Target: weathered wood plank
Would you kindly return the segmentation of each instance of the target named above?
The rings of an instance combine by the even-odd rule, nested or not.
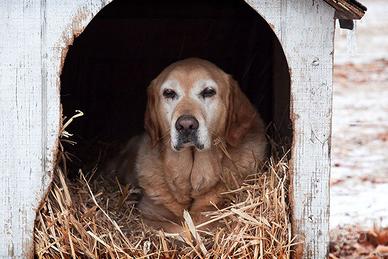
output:
[[[33,226],[35,215],[34,207],[40,202],[42,181],[44,176],[42,168],[42,153],[44,148],[41,141],[42,135],[42,107],[41,98],[42,92],[41,85],[40,64],[41,60],[40,51],[41,38],[40,33],[40,1],[0,1],[0,120],[0,166],[1,170],[0,177],[1,188],[0,201],[0,257],[21,256],[20,251],[24,251],[31,247]]]
[[[274,31],[281,42],[287,58],[291,76],[291,115],[293,123],[293,138],[292,159],[290,163],[292,174],[290,196],[292,210],[293,232],[297,234],[302,244],[297,247],[296,258],[326,258],[328,249],[329,237],[329,193],[330,159],[331,114],[332,100],[332,80],[334,21],[334,8],[321,1],[306,0],[302,1],[298,0],[264,1],[248,1],[273,27]]]
[[[24,258],[32,255],[33,249],[33,232],[36,209],[45,194],[50,183],[55,159],[56,144],[60,125],[59,77],[63,55],[67,46],[71,42],[74,33],[82,31],[96,13],[109,2],[99,0],[65,1],[43,0],[10,1],[2,0],[0,4],[0,141],[0,181],[1,185],[0,194],[0,258]]]
[[[288,24],[286,31],[282,34],[283,46],[289,54],[288,60],[291,71],[291,114],[294,125],[291,168],[292,174],[290,196],[292,203],[293,232],[299,235],[304,242],[297,250],[297,257],[310,258],[327,258],[329,239],[329,191],[330,169],[330,150],[332,103],[332,79],[334,40],[334,9],[325,3],[317,1],[304,1],[294,0],[288,2],[283,22]]]

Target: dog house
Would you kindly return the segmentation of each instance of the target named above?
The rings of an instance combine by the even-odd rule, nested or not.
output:
[[[0,41],[0,143],[1,187],[0,201],[0,257],[33,257],[33,233],[36,210],[46,193],[53,177],[61,125],[62,103],[64,115],[69,116],[78,108],[87,115],[71,128],[80,144],[77,151],[85,162],[100,155],[103,149],[90,148],[109,143],[122,143],[127,138],[142,131],[146,86],[165,66],[177,60],[192,56],[208,59],[236,78],[243,90],[262,115],[266,122],[275,124],[284,139],[288,139],[291,150],[290,166],[292,173],[289,197],[292,211],[293,232],[297,235],[299,243],[295,252],[297,258],[326,258],[329,240],[329,195],[332,82],[335,18],[340,19],[341,27],[352,28],[353,20],[361,18],[367,9],[355,0],[293,0],[163,1],[86,0],[72,1],[5,1],[1,4]]]

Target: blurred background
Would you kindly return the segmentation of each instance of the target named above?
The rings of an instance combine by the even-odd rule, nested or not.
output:
[[[351,31],[340,29],[338,23],[335,39],[335,53],[333,110],[331,194],[331,258],[388,258],[388,183],[388,2],[384,0],[360,0],[368,9],[362,20],[356,22],[355,30]]]

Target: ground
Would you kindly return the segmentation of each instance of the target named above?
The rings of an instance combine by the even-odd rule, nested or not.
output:
[[[384,0],[365,0],[361,1],[369,8],[363,20],[357,23],[355,33],[337,29],[335,40],[335,56],[333,110],[331,196],[331,219],[330,224],[332,240],[331,249],[333,258],[382,258],[388,255],[388,251],[384,250],[384,245],[388,245],[388,239],[381,242],[364,242],[363,237],[371,232],[376,233],[375,224],[382,232],[388,225],[388,76],[388,15],[388,6]]]
[[[348,223],[360,224],[364,226],[371,226],[375,223],[388,225],[388,180],[388,60],[381,60],[361,65],[342,65],[335,68],[333,121],[332,160],[331,195],[331,227]]]

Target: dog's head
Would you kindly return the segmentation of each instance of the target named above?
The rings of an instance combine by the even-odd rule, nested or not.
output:
[[[210,148],[214,138],[221,137],[225,139],[227,143],[233,146],[237,146],[242,137],[247,133],[257,114],[255,110],[247,98],[241,91],[236,81],[230,76],[213,64],[204,60],[191,58],[177,62],[169,66],[154,80],[148,88],[148,100],[145,118],[145,127],[153,145],[160,143],[168,143],[175,152],[185,148],[194,147],[198,150],[205,150]]]

